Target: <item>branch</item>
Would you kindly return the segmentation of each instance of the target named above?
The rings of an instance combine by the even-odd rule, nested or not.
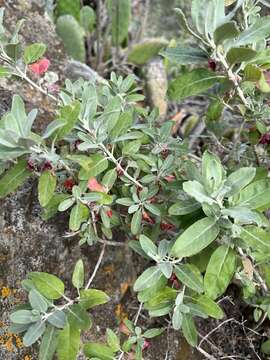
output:
[[[124,176],[126,177],[137,186],[140,188],[143,188],[143,186],[134,178],[130,175],[128,173],[121,165],[113,155],[103,144],[99,144],[99,145],[101,149],[116,166],[117,168],[118,169],[123,172]]]

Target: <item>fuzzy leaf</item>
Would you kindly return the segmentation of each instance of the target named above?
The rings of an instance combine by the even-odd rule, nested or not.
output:
[[[211,257],[207,267],[206,272],[204,279],[204,286],[206,294],[211,298],[215,299],[224,293],[230,283],[236,269],[236,256],[235,251],[228,247],[229,246],[222,245],[215,250]]]
[[[219,82],[224,77],[216,74],[208,70],[200,68],[202,69],[196,69],[184,74],[182,74],[170,83],[168,91],[168,95],[171,100],[181,100],[188,97],[197,95],[205,92]]]
[[[181,258],[184,257],[188,257],[194,255],[198,253],[205,248],[212,242],[215,240],[219,232],[219,228],[214,219],[210,218],[203,218],[192,225],[179,236],[176,241],[171,251],[171,255]]]

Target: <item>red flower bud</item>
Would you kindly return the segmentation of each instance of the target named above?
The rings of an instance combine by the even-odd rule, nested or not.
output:
[[[66,190],[71,191],[73,187],[75,184],[74,180],[71,178],[69,178],[65,180],[63,184]]]
[[[263,135],[262,136],[259,141],[259,144],[266,145],[270,144],[270,133],[267,133]]]
[[[28,65],[31,71],[37,75],[43,75],[48,69],[50,65],[50,61],[48,59],[44,58],[43,58],[32,64]]]
[[[173,175],[168,175],[164,177],[167,181],[168,183],[169,181],[169,183],[174,181],[175,180],[175,176]]]
[[[175,226],[172,224],[162,222],[160,225],[160,229],[163,230],[170,230],[175,229]]]
[[[148,349],[151,345],[151,343],[149,341],[145,340],[144,341],[142,350],[144,351]]]
[[[175,274],[176,273],[173,273],[170,278],[169,281],[175,289],[179,289],[180,288],[180,284],[178,279]]]
[[[74,146],[76,150],[78,150],[78,146],[83,142],[81,140],[77,140],[74,142]]]
[[[213,71],[215,72],[216,70],[216,66],[217,66],[216,62],[212,59],[209,59],[208,62],[208,68]]]
[[[111,209],[106,212],[106,213],[109,218],[111,218],[113,214],[112,210]]]
[[[143,211],[142,214],[142,218],[147,222],[153,225],[155,224],[155,220],[151,217],[149,215],[147,212]]]

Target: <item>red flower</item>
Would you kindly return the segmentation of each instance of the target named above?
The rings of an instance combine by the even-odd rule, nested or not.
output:
[[[71,191],[73,187],[75,184],[74,180],[71,178],[69,178],[65,180],[63,184],[66,190]]]
[[[266,145],[270,144],[270,133],[267,133],[263,135],[262,136],[259,141],[259,144]]]
[[[216,70],[216,66],[217,66],[216,62],[212,59],[209,59],[208,62],[208,68],[213,71],[215,72]]]
[[[144,341],[142,351],[143,349],[143,351],[148,349],[150,347],[151,343],[149,341],[145,340]]]
[[[147,222],[153,225],[155,224],[155,220],[150,217],[148,213],[144,211],[142,213],[142,218]]]
[[[32,64],[28,65],[31,71],[37,75],[43,75],[48,69],[50,65],[50,60],[46,59],[48,58],[43,58]]]
[[[162,222],[160,225],[160,229],[163,230],[171,230],[175,228],[176,227],[172,224]]]
[[[95,177],[88,179],[88,187],[91,191],[102,192],[106,192],[106,191],[103,185],[99,184]]]
[[[111,218],[113,214],[112,210],[111,209],[106,212],[106,213],[109,218]]]
[[[42,166],[41,169],[41,171],[50,170],[53,168],[50,162],[49,161],[45,161]]]
[[[32,160],[28,160],[27,165],[27,170],[32,171],[36,170],[36,168],[34,162]]]

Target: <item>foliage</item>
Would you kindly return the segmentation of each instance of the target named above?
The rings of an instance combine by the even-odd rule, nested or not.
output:
[[[70,236],[79,235],[79,246],[92,246],[119,243],[113,241],[115,232],[123,231],[133,250],[147,260],[146,268],[133,284],[140,303],[138,317],[142,308],[148,311],[150,317],[167,317],[175,330],[181,329],[189,345],[197,346],[199,336],[196,329],[196,317],[221,319],[224,315],[218,301],[235,279],[242,290],[244,300],[254,308],[254,319],[260,321],[269,315],[269,222],[265,212],[270,206],[270,181],[262,165],[227,168],[216,154],[206,150],[197,163],[192,162],[187,142],[172,136],[173,121],[157,124],[158,113],[138,106],[143,97],[136,86],[134,74],[124,77],[111,73],[110,80],[101,82],[78,80],[73,83],[68,79],[56,98],[50,94],[56,102],[56,118],[48,125],[43,134],[36,134],[31,129],[38,111],[26,114],[23,101],[18,95],[14,95],[11,110],[2,117],[0,128],[0,158],[7,169],[0,179],[0,196],[4,197],[16,190],[30,176],[38,178],[38,198],[43,211],[43,217],[49,219],[59,211],[68,213]],[[211,100],[205,119],[215,122],[222,117],[224,105],[241,116],[244,122],[264,119],[266,115],[268,52],[265,46],[270,31],[268,18],[260,18],[253,1],[246,2],[238,0],[231,11],[227,11],[223,2],[192,0],[193,28],[189,25],[182,11],[177,9],[182,24],[200,44],[200,48],[184,47],[169,48],[160,52],[167,60],[181,66],[192,65],[191,71],[187,68],[169,84],[168,96],[175,101],[196,95],[208,94]],[[28,347],[42,337],[39,359],[51,359],[56,351],[59,360],[75,359],[81,347],[80,333],[90,328],[91,320],[87,311],[97,305],[107,303],[108,297],[101,290],[90,289],[91,277],[85,287],[84,264],[79,258],[72,276],[72,283],[79,295],[73,300],[66,295],[64,283],[54,275],[40,272],[30,273],[22,285],[28,293],[29,303],[11,314],[12,331],[25,332],[24,343]],[[137,320],[125,322],[127,339],[123,341],[116,333],[108,328],[106,344],[88,343],[83,345],[84,354],[89,358],[110,359],[128,353],[135,353],[136,359],[141,359],[146,340],[162,333],[164,329],[143,329],[137,326]],[[18,37],[19,24],[10,38],[1,27],[1,75],[20,77],[47,95],[46,90],[33,82],[26,74],[29,68],[44,55],[45,47],[41,44],[32,44],[23,49]],[[262,121],[256,121],[258,132],[268,134],[267,125]],[[125,22],[125,34],[117,34],[115,44],[120,45],[128,36]],[[251,262],[252,274],[246,274],[245,259]],[[262,352],[269,353],[269,340],[262,345]],[[204,68],[205,60],[214,61],[208,70]],[[59,20],[73,15],[60,15]]]

